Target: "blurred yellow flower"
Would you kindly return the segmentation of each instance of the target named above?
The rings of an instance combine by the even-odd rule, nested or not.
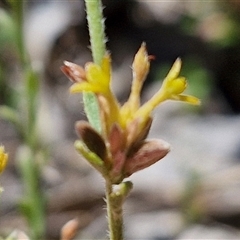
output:
[[[9,154],[5,153],[5,150],[3,146],[0,146],[0,173],[5,169],[8,159],[8,155]]]

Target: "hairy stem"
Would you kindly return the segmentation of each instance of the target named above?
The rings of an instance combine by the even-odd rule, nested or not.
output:
[[[85,0],[87,16],[89,31],[91,47],[93,59],[96,64],[101,65],[102,60],[106,52],[106,43],[103,14],[102,12],[103,8],[102,5],[101,0]],[[114,196],[112,182],[105,178],[106,182],[106,196],[107,210],[109,230],[109,234],[110,240],[123,240],[123,229],[122,206],[123,202],[118,200],[120,199],[115,195]],[[94,94],[90,93],[84,93],[83,97],[85,110],[89,121],[93,127],[99,131],[101,131],[101,123],[98,103]]]
[[[87,17],[89,29],[90,40],[93,59],[95,63],[100,65],[103,57],[105,55],[106,51],[106,47],[105,43],[106,43],[104,23],[103,15],[102,10],[103,8],[100,0],[85,0],[86,6]]]
[[[110,240],[123,240],[123,227],[122,200],[119,204],[118,198],[117,200],[118,197],[114,195],[113,190],[113,188],[112,183],[106,180],[106,196],[107,210],[108,220],[109,234]]]
[[[102,60],[106,52],[104,28],[104,23],[102,11],[102,5],[100,0],[85,0],[87,16],[89,31],[90,39],[93,61],[97,64],[101,65]],[[99,110],[99,106],[96,98],[94,94],[89,92],[87,93],[83,93],[84,108],[89,121],[94,128],[101,133],[101,124]]]

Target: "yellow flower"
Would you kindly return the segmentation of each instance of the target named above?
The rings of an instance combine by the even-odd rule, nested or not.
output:
[[[182,95],[183,91],[187,88],[187,82],[185,78],[180,76],[179,75],[181,68],[181,61],[179,57],[174,63],[171,69],[166,77],[163,82],[161,87],[157,93],[147,102],[141,107],[139,109],[137,113],[135,114],[138,116],[148,116],[154,109],[156,107],[161,103],[167,100],[174,100],[181,101],[195,105],[199,105],[201,101],[197,98],[193,96],[187,95]]]
[[[87,63],[85,66],[85,78],[80,82],[78,78],[69,90],[73,93],[76,93],[86,91],[94,92],[98,97],[102,112],[102,119],[105,123],[104,128],[108,134],[111,128],[112,124],[117,123],[124,129],[135,119],[139,118],[139,121],[142,122],[141,127],[143,127],[145,123],[151,115],[152,111],[161,103],[167,100],[176,100],[196,105],[200,104],[200,100],[193,96],[182,94],[187,86],[187,82],[185,78],[180,76],[179,75],[181,68],[181,62],[180,57],[176,60],[168,74],[164,80],[162,85],[158,92],[147,102],[142,106],[140,106],[140,95],[143,84],[149,71],[150,63],[149,57],[147,53],[145,42],[141,46],[134,59],[132,67],[133,73],[133,78],[131,92],[128,100],[121,108],[119,105],[117,100],[113,94],[110,87],[111,81],[111,60],[108,54],[104,57],[101,66],[93,63]],[[80,70],[80,66],[65,61],[64,71],[67,76],[71,78],[73,74],[69,74],[69,68],[71,68],[71,72],[78,76],[83,75]]]
[[[9,154],[5,153],[4,147],[2,146],[0,146],[0,173],[5,169],[8,159],[8,155]]]
[[[110,57],[108,54],[103,58],[102,65],[100,66],[91,62],[85,65],[86,81],[76,82],[70,89],[71,92],[74,93],[85,91],[88,91],[96,93],[100,93],[107,96],[111,93],[110,89],[111,69],[110,61]],[[68,63],[69,65],[73,63]],[[65,66],[67,66],[66,64],[65,62]]]
[[[101,111],[101,116],[103,125],[102,127],[104,136],[109,136],[111,129],[114,124],[118,124],[122,129],[123,131],[127,131],[131,128],[138,123],[137,127],[135,126],[135,135],[140,133],[151,116],[152,111],[162,102],[168,100],[175,100],[182,101],[193,104],[199,104],[200,100],[192,96],[181,94],[186,89],[187,85],[186,79],[183,77],[179,77],[181,66],[181,60],[177,59],[163,82],[162,86],[158,92],[146,103],[142,106],[140,106],[140,95],[142,87],[150,67],[150,58],[147,53],[145,43],[143,43],[135,56],[132,66],[133,74],[133,78],[131,92],[128,100],[121,108],[111,89],[111,60],[109,54],[106,54],[102,61],[101,66],[91,62],[86,64],[84,69],[76,64],[68,62],[64,62],[63,71],[74,83],[70,88],[70,92],[75,93],[86,91],[95,93],[97,95]]]
[[[61,69],[66,75],[68,78],[74,82],[70,89],[70,93],[89,92],[93,92],[98,96],[99,104],[103,111],[101,112],[102,122],[105,125],[101,128],[106,132],[102,134],[107,135],[113,123],[119,122],[120,116],[119,117],[120,111],[120,107],[117,100],[113,94],[110,88],[111,80],[111,62],[110,55],[106,54],[103,59],[101,66],[100,66],[92,62],[85,64],[85,69],[73,63],[65,61],[64,65]]]
[[[79,121],[76,125],[76,129],[85,145],[78,142],[76,145],[79,152],[88,159],[91,164],[106,177],[114,183],[119,183],[126,177],[139,170],[146,168],[162,158],[170,151],[170,145],[162,140],[145,140],[148,134],[152,121],[151,115],[153,110],[161,103],[167,100],[174,100],[181,101],[192,104],[199,104],[200,100],[192,96],[182,94],[187,87],[187,83],[184,77],[179,76],[181,68],[181,60],[178,58],[173,65],[158,92],[147,102],[141,106],[140,101],[140,96],[142,87],[150,68],[150,62],[151,56],[148,56],[145,43],[143,43],[135,56],[132,66],[133,78],[130,96],[126,103],[121,106],[111,90],[111,60],[109,54],[104,57],[100,66],[94,63],[87,63],[84,68],[69,62],[65,62],[62,68],[63,72],[74,82],[69,91],[73,93],[84,92],[92,92],[96,94],[100,108],[102,128],[102,132],[98,133],[87,123]]]
[[[134,119],[136,111],[139,109],[140,105],[140,96],[143,84],[149,71],[150,65],[149,57],[146,50],[146,46],[144,42],[135,56],[132,66],[133,76],[131,91],[128,101],[123,105],[120,111],[121,111],[121,116],[122,124],[123,126],[127,126],[130,121]]]

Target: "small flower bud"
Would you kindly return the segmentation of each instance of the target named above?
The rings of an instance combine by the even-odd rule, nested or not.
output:
[[[133,152],[132,156],[129,156],[125,163],[124,169],[124,173],[128,176],[132,175],[135,172],[143,169],[146,168],[155,163],[167,155],[167,154],[170,150],[170,145],[166,142],[162,140],[154,139],[155,140],[151,140],[143,142],[144,143],[135,150],[137,151],[131,151]]]
[[[130,181],[124,181],[126,182],[122,182],[119,184],[114,186],[113,191],[110,196],[113,202],[118,206],[122,204],[124,200],[128,195],[131,190],[132,190],[133,186],[132,182]]]
[[[61,67],[62,72],[73,82],[78,82],[85,81],[86,79],[86,74],[84,69],[80,66],[71,62],[65,61],[64,62],[64,66]]]
[[[132,66],[134,77],[135,78],[139,80],[137,81],[144,81],[149,71],[150,65],[149,57],[146,48],[146,44],[144,43],[143,42],[140,48],[135,56]]]

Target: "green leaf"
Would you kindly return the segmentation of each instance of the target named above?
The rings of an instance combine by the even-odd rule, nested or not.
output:
[[[39,88],[39,79],[37,73],[32,70],[33,69],[29,69],[27,70],[26,79],[26,89],[28,97],[28,100],[34,102],[36,101],[36,97],[38,96]]]
[[[74,145],[75,145],[76,150],[88,161],[91,165],[101,173],[104,175],[105,175],[105,170],[104,161],[100,158],[93,152],[92,152],[88,149],[84,143],[79,140],[77,140]]]
[[[35,148],[37,145],[38,139],[36,131],[36,123],[38,110],[38,106],[39,100],[38,102],[39,90],[39,79],[37,73],[32,70],[31,67],[27,67],[25,73],[25,83],[24,81],[25,90],[24,92],[25,96],[22,96],[25,98],[26,102],[27,119],[26,132],[27,141],[31,146]]]
[[[84,109],[87,116],[88,120],[93,127],[95,129],[99,132],[101,132],[101,123],[99,107],[97,99],[94,93],[86,92],[83,94]]]
[[[0,9],[0,52],[4,51],[4,48],[11,47],[14,45],[15,30],[14,25],[13,19],[11,17],[7,12],[2,9]]]

